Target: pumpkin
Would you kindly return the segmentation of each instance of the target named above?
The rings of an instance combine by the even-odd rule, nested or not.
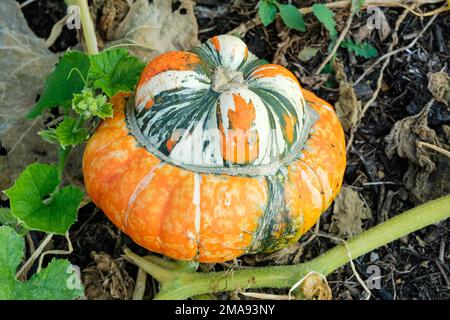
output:
[[[301,87],[295,76],[285,68],[259,59],[250,52],[243,41],[231,35],[220,35],[212,38],[191,52],[176,51],[164,53],[148,63],[141,76],[134,95],[120,94],[112,98],[115,116],[102,122],[86,146],[83,159],[83,170],[87,191],[95,204],[102,209],[114,224],[143,247],[175,259],[205,262],[220,262],[235,258],[243,254],[274,251],[296,242],[300,236],[313,226],[338,193],[342,183],[346,160],[343,130],[331,105]]]

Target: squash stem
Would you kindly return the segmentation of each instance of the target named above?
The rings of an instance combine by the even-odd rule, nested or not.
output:
[[[154,299],[186,299],[193,296],[224,291],[243,289],[268,287],[273,288],[291,288],[295,283],[309,272],[314,271],[326,276],[349,261],[367,253],[386,244],[410,233],[450,217],[450,194],[407,211],[362,233],[343,244],[337,246],[310,261],[296,265],[259,267],[237,270],[230,272],[216,272],[208,273],[173,271],[165,271],[172,274],[163,276],[154,270],[146,269],[139,258],[148,264],[148,261],[129,252],[125,254],[133,254],[135,263],[161,282],[161,290]]]
[[[90,14],[89,6],[87,0],[76,0],[74,1],[70,1],[70,3],[74,2],[80,9],[80,15],[81,23],[83,31],[83,35],[87,53],[90,55],[94,55],[98,53],[98,47],[95,30],[92,18]]]
[[[62,179],[66,162],[69,155],[73,147],[72,146],[68,146],[64,148],[63,147],[59,147],[58,154],[58,165],[57,163],[58,174],[59,180],[62,181]]]
[[[154,255],[148,255],[150,256],[145,256],[144,259],[165,269],[169,270],[173,270],[177,269],[177,264],[163,259]]]
[[[170,271],[159,265],[135,254],[128,249],[125,249],[124,252],[127,259],[134,264],[139,267],[147,273],[149,274],[155,279],[161,283],[165,283],[171,281],[175,273]]]

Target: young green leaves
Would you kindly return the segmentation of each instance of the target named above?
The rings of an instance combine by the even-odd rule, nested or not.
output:
[[[306,29],[304,22],[303,17],[300,13],[296,7],[290,4],[278,4],[277,6],[280,12],[280,15],[282,20],[287,27],[303,32],[307,30]]]
[[[113,112],[112,105],[107,102],[107,97],[104,95],[100,95],[94,96],[93,91],[89,89],[85,89],[79,94],[74,94],[73,103],[72,107],[78,114],[83,115],[84,118],[89,118],[93,116],[96,116],[102,119],[108,118],[113,116]]]
[[[290,4],[281,4],[275,0],[260,0],[258,6],[258,14],[263,25],[266,26],[270,25],[276,18],[276,13],[279,12],[282,20],[287,27],[303,32],[306,30],[303,17],[298,9],[294,6]],[[336,28],[336,24],[333,11],[324,4],[314,4],[312,7],[314,15],[324,26],[327,30],[332,41],[336,41],[338,34]],[[345,48],[359,56],[366,58],[372,58],[378,55],[377,49],[367,42],[357,43],[346,40],[342,42],[341,47]],[[353,10],[357,12],[361,10],[361,7],[364,2],[363,0],[351,0],[354,1]]]
[[[263,25],[267,26],[273,22],[275,20],[277,11],[277,7],[271,2],[266,0],[263,0],[259,2],[258,11],[259,16]]]
[[[0,300],[70,300],[83,295],[83,288],[78,275],[74,273],[74,269],[68,260],[54,259],[50,262],[46,268],[35,274],[26,282],[18,281],[15,275],[17,268],[23,257],[25,250],[25,245],[23,237],[18,234],[11,228],[7,226],[0,226],[0,265]]]
[[[60,106],[67,108],[71,106],[73,94],[81,92],[85,85],[84,79],[86,78],[90,67],[90,61],[88,56],[82,52],[70,51],[65,54],[60,60],[55,69],[49,76],[45,82],[43,94],[31,111],[27,116],[29,118],[34,118],[40,115],[44,110]],[[73,70],[77,70],[77,72],[73,72]]]
[[[356,42],[356,43],[349,40],[346,40],[341,43],[341,47],[346,48],[346,49],[355,53],[355,55],[363,57],[367,59],[373,58],[378,56],[378,52],[376,48],[371,45],[370,43],[364,42]]]
[[[313,8],[313,12],[316,17],[324,26],[328,31],[331,39],[335,39],[337,36],[336,25],[333,12],[323,4],[314,4],[312,8]]]
[[[275,0],[261,0],[259,3],[258,12],[260,19],[264,26],[267,26],[272,23],[275,19],[277,11],[279,11],[282,20],[285,25],[289,28],[304,32],[306,29],[304,22],[303,17],[296,7],[290,4],[281,4]]]
[[[329,33],[331,40],[336,40],[337,36],[336,23],[334,19],[334,15],[332,11],[323,4],[314,4],[312,8],[313,8],[313,12],[317,19],[322,23]],[[356,54],[355,55],[363,57],[367,59],[377,57],[378,53],[375,47],[373,47],[370,43],[364,42],[355,43],[349,40],[345,40],[341,42],[340,46]],[[358,0],[352,0],[356,2],[355,3],[354,7],[356,11],[359,11],[364,1]]]
[[[47,80],[42,97],[28,115],[29,119],[38,116],[47,108],[52,108],[60,106],[67,108],[71,107],[79,115],[78,119],[68,116],[53,129],[42,130],[39,134],[48,142],[59,144],[64,149],[69,146],[74,146],[83,142],[89,137],[86,129],[82,127],[83,122],[95,116],[104,119],[113,115],[112,105],[107,102],[107,97],[111,97],[119,92],[133,92],[145,64],[129,54],[126,49],[119,48],[106,50],[96,55],[89,56],[81,52],[68,52],[63,56],[53,72]],[[98,89],[104,92],[97,94]]]
[[[65,116],[63,121],[59,123],[56,129],[52,129],[42,130],[37,133],[46,141],[50,143],[58,144],[64,149],[69,146],[75,146],[87,140],[89,136],[88,131],[84,128],[80,126],[82,118],[80,118],[77,120],[69,116]]]
[[[58,176],[58,171],[57,166],[38,163],[33,163],[26,168],[20,175],[12,187],[4,191],[10,200],[11,213],[22,222],[29,229],[42,231],[59,234],[64,234],[75,221],[77,215],[77,211],[83,197],[82,191],[76,187],[70,185],[59,189],[60,179]]]
[[[138,59],[130,55],[126,49],[119,48],[115,49],[106,50],[97,55],[91,56],[91,67],[88,76],[88,81],[93,81],[93,89],[101,89],[109,98],[120,92],[132,92],[136,84],[145,65],[145,64]]]
[[[62,122],[58,125],[55,131],[56,136],[60,145],[64,148],[68,146],[74,146],[83,142],[88,138],[88,133],[86,129],[78,126],[77,120],[71,117],[66,116]]]
[[[80,94],[84,89],[88,88],[92,91],[96,89],[101,89],[109,98],[119,92],[132,92],[145,65],[138,59],[130,55],[126,49],[120,48],[115,49],[108,49],[96,55],[89,56],[84,53],[74,51],[66,53],[61,59],[53,72],[48,78],[45,84],[44,91],[40,99],[28,115],[29,119],[39,116],[46,109],[61,106],[67,108],[73,104],[73,98]]]

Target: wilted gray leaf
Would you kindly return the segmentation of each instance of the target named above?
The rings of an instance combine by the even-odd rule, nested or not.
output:
[[[28,26],[24,17],[16,1],[10,0],[2,0],[0,3],[0,74],[0,142],[5,137],[7,129],[19,123],[32,105],[35,103],[36,95],[41,92],[46,77],[53,68],[57,60],[57,56],[48,50],[43,39],[37,37]]]
[[[391,29],[388,21],[383,11],[381,10],[379,10],[379,22],[380,24],[378,30],[378,34],[380,38],[381,41],[383,41],[388,37],[391,32]]]
[[[146,61],[147,61],[164,52],[172,50],[179,50],[184,51],[192,49],[199,44],[198,37],[198,27],[194,12],[194,2],[190,0],[181,0],[179,8],[175,11],[172,11],[172,0],[155,0],[150,3],[146,0],[137,0],[131,7],[126,17],[121,23],[115,33],[114,37],[115,41],[111,42],[108,46],[125,44],[132,54],[137,56]]]
[[[23,118],[35,102],[37,94],[41,93],[46,78],[56,64],[58,56],[48,50],[43,39],[37,37],[28,26],[26,21],[16,1],[10,0],[1,0],[0,5],[0,127],[0,142],[8,152],[7,156],[0,156],[0,188],[8,187],[11,182],[26,165],[38,159],[44,161],[55,158],[55,154],[49,151],[55,148],[44,142],[36,133],[43,125],[43,120],[28,121]]]

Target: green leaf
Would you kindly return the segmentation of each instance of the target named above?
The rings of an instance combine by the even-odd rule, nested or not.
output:
[[[264,0],[263,0],[259,2],[258,13],[262,23],[265,27],[272,23],[275,19],[277,10],[276,6],[268,1]]]
[[[93,116],[97,116],[103,119],[113,116],[113,111],[112,104],[107,102],[107,97],[104,95],[100,95],[94,96],[93,92],[89,89],[85,89],[79,94],[75,94],[72,102],[72,106],[74,110],[78,113],[82,115],[86,118],[89,118]]]
[[[303,17],[296,7],[290,4],[279,4],[278,7],[282,20],[287,27],[300,31],[304,32],[306,30],[304,22]]]
[[[0,300],[70,300],[78,297],[83,294],[83,288],[78,274],[74,275],[72,271],[75,268],[66,260],[58,259],[54,259],[49,263],[47,267],[31,277],[31,279],[25,282],[18,281],[15,276],[16,270],[23,258],[25,246],[24,239],[11,228],[6,226],[0,226],[0,264]],[[72,279],[74,277],[78,278],[74,286]]]
[[[90,65],[89,57],[83,53],[75,51],[70,51],[63,56],[57,65],[54,71],[50,74],[45,83],[44,90],[42,95],[36,104],[27,116],[29,118],[33,118],[39,116],[46,109],[60,106],[67,107],[71,105],[72,98],[74,93],[81,92],[85,85],[82,75],[86,79]]]
[[[322,4],[315,4],[311,7],[313,8],[313,12],[314,14],[317,18],[325,27],[328,31],[330,35],[330,39],[331,37],[333,39],[337,37],[336,24],[334,19],[334,15],[333,11],[326,7],[326,5]]]
[[[57,137],[58,141],[63,148],[67,146],[73,146],[83,142],[88,138],[88,131],[84,128],[78,128],[77,120],[71,117],[66,116],[63,121],[59,124],[55,130],[55,133]]]
[[[374,47],[369,43],[365,42],[360,43],[362,42],[355,43],[351,41],[347,40],[341,43],[341,47],[348,49],[348,50],[353,52],[358,56],[364,57],[364,58],[368,59],[373,58],[378,56],[378,52],[376,48]]]
[[[61,189],[58,186],[60,182],[56,166],[38,163],[33,163],[26,168],[20,175],[12,187],[4,191],[10,200],[11,213],[23,222],[27,228],[51,233],[64,234],[75,221],[79,205],[83,197],[81,190],[73,186],[68,186]]]
[[[46,129],[38,132],[39,137],[40,136],[46,141],[53,144],[59,144],[59,140],[57,135],[56,134],[54,129]]]
[[[310,60],[314,57],[315,57],[317,53],[319,50],[319,48],[308,47],[304,47],[299,53],[298,55],[298,59],[303,62],[309,61]]]
[[[21,235],[25,235],[28,231],[23,225],[16,217],[12,215],[10,208],[0,208],[0,224],[3,225],[8,226],[12,228],[18,233]]]
[[[333,66],[332,61],[331,61],[327,63],[321,72],[321,74],[333,74],[335,71]]]
[[[131,56],[126,49],[120,48],[115,49],[109,49],[91,57],[91,67],[89,71],[88,78],[89,80],[94,82],[94,88],[102,89],[109,98],[119,92],[132,92],[134,89],[145,65],[145,64],[135,57]]]
[[[360,12],[363,4],[365,3],[365,0],[351,0],[354,1],[353,10],[353,12]]]

